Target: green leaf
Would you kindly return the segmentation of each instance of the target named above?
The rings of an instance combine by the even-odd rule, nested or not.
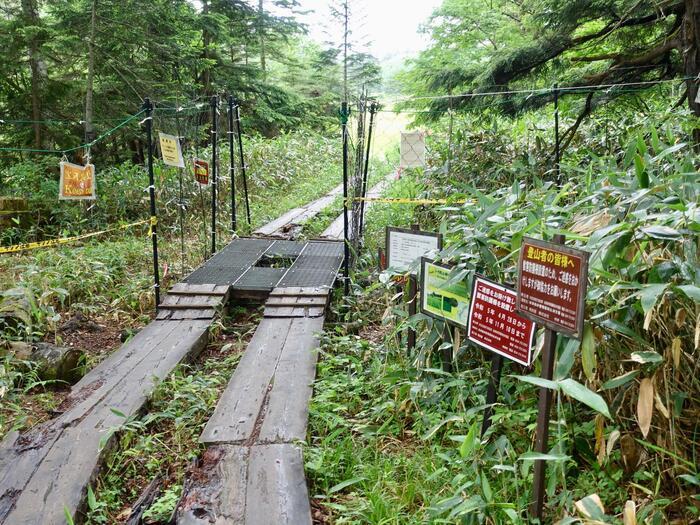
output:
[[[628,383],[633,380],[639,375],[640,371],[638,370],[634,370],[617,377],[609,380],[605,382],[602,386],[602,390],[607,390],[620,387]]]
[[[635,170],[637,179],[640,187],[643,188],[649,188],[650,184],[649,176],[645,165],[644,160],[638,153],[634,158]]]
[[[641,229],[643,233],[650,237],[658,239],[665,240],[677,239],[681,237],[681,233],[674,229],[667,226],[659,225],[651,225],[653,226],[648,226]]]
[[[579,346],[579,341],[572,338],[567,338],[566,343],[557,363],[554,376],[556,380],[567,377],[573,365],[576,351]],[[560,339],[564,337],[561,335]]]
[[[344,481],[335,485],[329,489],[328,494],[332,494],[340,491],[348,487],[366,479],[365,477],[355,477]]]
[[[122,412],[115,408],[110,408],[110,411],[119,417],[124,418],[122,419],[127,419],[127,416]]]
[[[528,376],[514,375],[510,377],[512,377],[539,387],[542,387],[554,390],[558,390],[558,383],[554,381],[545,379],[539,377],[533,376]]]
[[[643,345],[648,345],[648,342],[643,338],[636,332],[627,326],[612,319],[608,319],[599,324],[600,325],[630,338]]]
[[[465,437],[460,447],[459,453],[462,458],[467,458],[471,453],[474,448],[476,441],[477,437],[477,425],[475,422],[471,427],[468,433]]]
[[[66,520],[66,524],[69,525],[75,525],[74,522],[73,518],[68,508],[64,504],[64,515]]]
[[[611,419],[612,419],[607,404],[603,398],[583,385],[570,378],[559,381],[559,384],[561,388],[566,394]]]
[[[668,283],[664,283],[660,284],[646,284],[638,294],[640,297],[642,307],[645,314],[652,310],[669,285]]]
[[[594,377],[596,366],[596,355],[595,351],[596,345],[593,329],[590,323],[585,323],[581,345],[582,357],[582,364],[585,375],[590,380]]]
[[[450,422],[463,421],[463,417],[459,415],[451,415],[441,421],[437,424],[421,437],[422,440],[427,440],[431,438],[441,427]]]
[[[635,352],[631,354],[631,360],[635,362],[643,364],[654,363],[654,364],[659,363],[663,361],[663,357],[658,353],[654,351],[643,351],[641,352]]]
[[[519,456],[518,460],[523,461],[535,461],[539,460],[548,461],[562,461],[570,459],[570,456],[562,454],[551,454],[541,453],[530,451]]]
[[[700,303],[700,287],[693,285],[682,285],[675,287],[682,291],[686,296],[696,302]]]
[[[94,511],[97,507],[97,503],[95,495],[93,490],[91,486],[88,486],[87,493],[87,497],[89,509]]]

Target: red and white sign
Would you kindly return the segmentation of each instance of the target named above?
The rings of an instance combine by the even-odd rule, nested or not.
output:
[[[521,316],[515,311],[516,301],[516,291],[477,275],[474,279],[469,315],[467,335],[469,340],[489,350],[528,367],[532,360],[532,344],[535,331],[535,323]]]
[[[582,336],[587,284],[588,256],[587,252],[536,239],[524,238],[521,247],[519,263],[517,309],[523,315],[555,331],[564,333],[579,340]]]

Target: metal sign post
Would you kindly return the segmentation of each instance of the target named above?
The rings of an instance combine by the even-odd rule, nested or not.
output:
[[[345,296],[349,295],[349,260],[350,256],[349,243],[348,199],[349,194],[348,187],[348,131],[347,126],[349,114],[348,106],[348,102],[343,102],[341,108],[342,147],[343,193],[343,213],[344,235],[344,261],[343,265],[344,293]]]
[[[145,122],[147,139],[147,166],[149,178],[150,219],[151,221],[150,228],[152,244],[154,280],[155,303],[157,311],[160,302],[160,289],[157,230],[155,221],[156,213],[155,183],[153,161],[153,136],[152,123],[153,105],[149,98],[145,98],[143,107],[146,113],[146,118]]]
[[[233,114],[234,110],[234,97],[229,94],[228,101],[228,128],[227,132],[228,136],[229,154],[230,158],[229,163],[229,172],[231,188],[231,221],[232,233],[235,233],[237,229],[236,194],[235,181],[235,166],[234,143],[234,118]]]
[[[212,127],[211,131],[212,139],[212,158],[211,169],[212,177],[211,181],[212,187],[211,209],[212,213],[211,236],[211,254],[216,253],[216,240],[217,200],[217,188],[218,182],[217,178],[218,174],[217,157],[218,131],[218,107],[219,99],[216,95],[211,98],[211,105]]]
[[[239,148],[240,166],[241,173],[243,180],[243,184],[246,212],[246,216],[248,225],[251,226],[251,215],[249,201],[246,167],[245,162],[242,137],[242,129],[240,113],[240,104],[236,103],[235,107],[236,113],[236,118],[238,141]]]

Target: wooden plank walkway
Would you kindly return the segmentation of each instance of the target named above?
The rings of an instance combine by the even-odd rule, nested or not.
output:
[[[83,508],[87,487],[97,473],[102,459],[112,440],[113,430],[142,409],[160,380],[164,379],[179,363],[194,356],[206,346],[210,327],[218,310],[224,306],[228,288],[179,285],[163,300],[167,305],[158,313],[164,317],[149,324],[127,343],[92,370],[72,388],[70,394],[58,409],[61,414],[23,434],[11,433],[0,444],[0,525],[66,524],[66,514],[79,521],[79,514]],[[186,304],[180,304],[180,299],[187,299]]]
[[[200,463],[188,476],[183,497],[177,513],[177,523],[191,525],[215,524],[238,525],[311,525],[311,514],[304,474],[302,452],[297,443],[305,440],[309,409],[316,369],[318,341],[317,334],[322,331],[329,294],[328,287],[291,287],[274,289],[266,303],[264,316],[205,429],[200,439],[208,447]]]
[[[342,194],[343,186],[341,184],[322,197],[304,206],[293,209],[276,219],[257,229],[254,233],[255,235],[288,239],[296,237],[305,222],[314,217],[333,202],[337,196]]]
[[[344,236],[344,218],[342,213],[321,233],[320,238],[331,240],[342,240]],[[376,198],[381,196],[390,183],[390,179],[388,178],[383,180],[368,190],[367,195],[368,198]],[[365,213],[374,204],[370,201],[365,203]],[[352,224],[353,217],[351,212],[349,212],[349,223]]]

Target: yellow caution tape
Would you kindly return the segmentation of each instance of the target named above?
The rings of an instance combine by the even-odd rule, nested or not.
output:
[[[128,229],[134,227],[146,224],[154,225],[158,222],[156,217],[151,217],[150,219],[123,225],[99,231],[83,234],[76,236],[49,240],[37,242],[26,243],[9,246],[0,247],[0,254],[13,253],[67,244],[75,241],[102,235],[110,232]]]
[[[435,204],[458,205],[474,203],[474,200],[427,199],[394,198],[367,197],[357,197],[348,199],[349,201],[364,202],[386,203],[393,204],[404,204],[427,205]]]

